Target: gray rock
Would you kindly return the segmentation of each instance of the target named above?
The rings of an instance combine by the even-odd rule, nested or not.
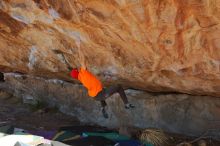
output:
[[[50,82],[52,81],[37,77],[27,76],[27,78],[22,78],[18,75],[10,74],[6,74],[6,81],[4,84],[4,89],[11,92],[16,96],[24,98],[30,96],[39,100],[47,101],[50,106],[57,106],[64,113],[77,117],[82,123],[89,124],[94,124],[111,128],[118,128],[124,126],[131,126],[139,128],[158,128],[170,132],[189,135],[190,136],[196,136],[200,135],[209,129],[209,134],[220,138],[220,98],[218,98],[207,96],[195,96],[184,94],[154,94],[140,91],[130,90],[126,90],[128,98],[137,108],[126,110],[121,100],[116,93],[111,98],[107,99],[109,119],[106,119],[102,116],[100,103],[94,100],[90,96],[89,98],[84,87],[79,84],[73,84],[63,81]]]

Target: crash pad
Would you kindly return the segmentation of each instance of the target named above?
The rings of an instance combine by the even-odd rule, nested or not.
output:
[[[87,126],[81,125],[79,126],[70,126],[60,127],[58,131],[70,131],[76,134],[82,134],[84,132],[100,132],[98,133],[105,132],[103,133],[110,132],[115,132],[113,131],[103,127],[93,126]]]
[[[84,132],[83,135],[84,137],[91,136],[99,136],[104,137],[111,140],[116,141],[127,140],[131,139],[129,137],[122,135],[119,134],[115,132],[105,133],[91,132]]]
[[[52,139],[52,140],[59,141],[63,142],[64,141],[77,139],[81,137],[80,135],[73,133],[75,132],[67,131],[60,131],[57,133],[56,134]]]
[[[7,136],[0,138],[0,144],[3,146],[13,146],[18,142],[20,142],[24,144],[31,145],[36,145],[40,144],[44,142],[44,138],[42,137],[31,135],[7,135]]]
[[[117,143],[104,137],[94,136],[90,136],[88,137],[82,138],[74,140],[65,141],[64,143],[67,144],[75,146],[115,146]]]
[[[55,136],[56,132],[57,131],[52,131],[38,130],[28,130],[27,132],[33,135],[41,136],[45,138],[45,139],[49,139],[50,140]]]

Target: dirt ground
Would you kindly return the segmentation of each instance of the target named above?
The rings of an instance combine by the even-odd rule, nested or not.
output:
[[[9,94],[0,91],[0,125],[5,124],[10,124],[18,128],[21,128],[27,130],[35,130],[39,129],[46,130],[56,130],[60,127],[64,126],[68,126],[72,125],[73,126],[80,125],[80,122],[75,118],[71,116],[69,116],[59,112],[56,108],[49,108],[44,105],[31,106],[27,104],[23,104],[22,100],[20,98],[14,97]],[[185,136],[181,135],[171,134],[166,134],[170,139],[168,146],[176,146],[180,143],[182,143],[185,141],[190,142],[188,141],[193,141],[195,138]],[[204,139],[207,144],[208,145],[198,145],[198,141],[191,144],[193,145],[186,145],[182,144],[177,146],[215,146],[220,146],[220,141],[211,139],[212,138],[206,138]]]
[[[79,121],[75,118],[71,116],[66,115],[59,112],[55,109],[49,108],[47,108],[41,105],[36,106],[32,106],[27,104],[23,104],[21,99],[19,98],[13,97],[8,94],[1,92],[0,93],[0,124],[8,123],[11,124],[16,127],[21,128],[28,130],[42,129],[43,130],[55,130],[59,128],[59,127],[71,125],[80,125]]]

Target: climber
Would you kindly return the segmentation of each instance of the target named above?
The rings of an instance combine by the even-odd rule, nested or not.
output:
[[[0,74],[0,82],[5,82],[4,75],[1,71]]]
[[[86,60],[85,62],[85,57],[82,52],[80,48],[79,50],[78,48],[79,60],[81,64],[81,68],[79,69],[76,68],[72,69],[65,59],[64,59],[70,70],[71,68],[71,75],[73,78],[78,80],[87,88],[89,96],[96,100],[101,102],[101,106],[102,106],[101,110],[104,117],[107,118],[108,118],[108,113],[107,115],[106,108],[107,104],[105,100],[109,97],[115,93],[119,93],[120,96],[124,104],[126,109],[133,108],[135,106],[129,103],[126,95],[121,85],[113,85],[109,87],[106,88],[102,86],[102,84],[99,79],[90,72],[87,69]]]
[[[106,111],[106,107],[107,105],[105,101],[106,99],[115,93],[119,93],[122,100],[124,104],[126,109],[133,108],[135,106],[129,103],[125,93],[121,85],[113,85],[107,88],[103,88],[102,84],[97,77],[96,77],[91,73],[87,70],[86,64],[85,57],[82,52],[81,49],[78,49],[79,59],[79,61],[81,65],[80,69],[75,68],[73,69],[66,59],[64,53],[66,53],[59,50],[54,50],[55,55],[56,54],[60,54],[61,55],[63,60],[67,66],[70,72],[71,70],[71,75],[73,78],[78,80],[87,88],[89,96],[93,97],[93,99],[94,99],[101,102],[102,110],[101,108],[102,113],[105,118],[108,118],[108,115]]]
[[[129,103],[125,93],[121,85],[113,85],[107,88],[103,88],[102,83],[91,73],[84,67],[81,67],[79,71],[77,68],[72,69],[71,74],[71,75],[74,79],[78,79],[88,90],[89,97],[90,96],[94,98],[92,99],[94,99],[101,102],[102,108],[103,117],[108,118],[108,115],[105,108],[107,104],[106,104],[105,100],[109,97],[115,93],[119,93],[122,100],[125,105],[125,109],[134,108],[134,105],[133,105]]]

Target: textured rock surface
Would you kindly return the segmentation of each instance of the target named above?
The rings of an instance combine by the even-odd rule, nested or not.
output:
[[[129,100],[133,102],[136,106],[136,108],[131,110],[126,110],[117,94],[116,94],[111,98],[107,99],[108,107],[109,119],[104,119],[100,110],[101,104],[88,97],[83,87],[79,85],[67,83],[60,80],[46,80],[42,78],[38,78],[29,76],[24,76],[12,74],[6,74],[6,84],[0,84],[0,88],[4,88],[16,96],[21,97],[27,102],[32,102],[36,99],[40,99],[47,102],[52,106],[57,106],[63,112],[77,117],[83,123],[92,124],[96,124],[113,128],[117,128],[121,126],[133,126],[141,128],[150,128],[148,127],[160,128],[167,131],[189,135],[194,135],[198,136],[209,130],[208,135],[213,135],[220,138],[219,128],[220,114],[220,99],[213,97],[211,101],[209,96],[193,96],[182,94],[166,94],[155,95],[144,92],[141,92],[133,90],[126,90]]]
[[[170,91],[186,93],[219,96],[220,92],[220,0],[189,0],[185,1],[179,0],[59,0],[55,1],[51,0],[0,0],[0,70],[7,72],[15,71],[47,77],[67,80],[71,80],[68,75],[67,68],[62,57],[54,53],[53,50],[59,50],[65,52],[65,57],[73,67],[80,66],[80,61],[78,58],[78,50],[81,49],[88,63],[88,68],[102,80],[105,84],[120,83],[128,87],[151,91]]]

